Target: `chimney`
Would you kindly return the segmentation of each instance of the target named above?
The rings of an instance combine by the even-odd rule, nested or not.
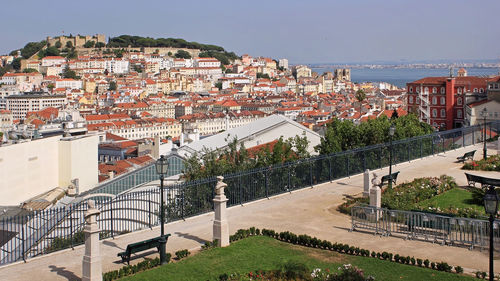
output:
[[[109,179],[113,179],[114,177],[114,172],[113,171],[109,171],[108,173]]]

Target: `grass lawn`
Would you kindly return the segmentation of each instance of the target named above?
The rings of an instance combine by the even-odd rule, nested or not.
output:
[[[350,263],[364,270],[365,274],[374,276],[379,281],[384,280],[440,280],[444,281],[451,280],[475,280],[475,278],[423,268],[365,257],[345,255],[330,251],[310,248],[289,244],[264,236],[255,236],[232,243],[231,247],[210,249],[176,263],[172,263],[154,269],[121,279],[122,280],[218,280],[218,276],[222,274],[240,273],[244,274],[257,270],[269,270],[278,269],[284,263],[288,261],[301,261],[311,270],[315,268],[328,269],[335,272],[340,265]]]
[[[484,206],[473,204],[472,192],[461,188],[454,188],[450,190],[439,195],[424,201],[420,202],[418,205],[425,208],[432,207],[437,208],[446,209],[450,207],[457,208],[472,208],[476,210],[485,215]]]

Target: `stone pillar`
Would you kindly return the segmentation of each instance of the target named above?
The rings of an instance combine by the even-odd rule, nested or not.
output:
[[[221,180],[225,179],[221,176],[217,176],[217,183],[215,189],[216,197],[212,200],[214,201],[215,215],[213,226],[213,240],[218,240],[219,246],[224,247],[229,246],[229,231],[228,224],[226,216],[226,203],[228,200],[224,193],[224,188],[228,186]]]
[[[372,207],[381,208],[381,190],[379,186],[375,186],[370,189],[370,206]]]
[[[497,154],[499,154],[500,156],[500,138],[499,136],[497,143]]]
[[[100,250],[99,234],[100,230],[97,224],[97,216],[101,212],[95,208],[95,204],[93,200],[88,200],[88,210],[84,213],[86,224],[84,228],[85,242],[85,253],[83,258],[82,267],[82,281],[102,281],[102,268]]]
[[[370,170],[368,169],[366,169],[364,173],[364,186],[363,197],[368,198],[370,194],[370,189],[371,181]]]

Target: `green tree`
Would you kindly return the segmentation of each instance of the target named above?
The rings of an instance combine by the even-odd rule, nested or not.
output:
[[[16,58],[12,61],[11,65],[14,70],[19,71],[21,67],[21,58],[19,57],[17,58]]]
[[[91,40],[91,41],[84,42],[86,43],[82,46],[85,48],[93,48],[95,45],[95,41]]]
[[[363,91],[365,90],[359,89],[356,93],[355,97],[359,103],[360,105],[360,114],[362,114],[362,103],[366,98],[366,93]]]
[[[78,57],[77,50],[76,52],[75,48],[71,48],[73,49],[69,49],[66,54],[66,58],[71,59],[76,59]]]
[[[115,81],[111,81],[109,84],[109,86],[108,90],[112,91],[116,91],[117,87],[117,85]]]
[[[72,70],[71,71],[67,65],[65,69],[64,69],[62,74],[63,78],[75,79],[79,79],[79,77],[77,76],[75,71]]]
[[[60,48],[62,47],[62,43],[59,41],[58,40],[55,44],[55,47],[59,49]]]
[[[47,42],[46,41],[43,41],[39,42],[30,42],[25,45],[21,50],[21,56],[26,59],[30,58],[32,56],[41,50],[45,46]]]
[[[101,48],[105,47],[105,43],[101,42],[97,42],[95,45],[95,48]]]
[[[30,73],[39,72],[35,69],[31,68],[27,68],[23,70],[23,73]]]
[[[73,43],[71,41],[67,41],[65,46],[67,46],[65,47],[70,49],[73,48]]]
[[[172,52],[170,51],[166,54],[170,57],[172,57]]]
[[[178,50],[175,55],[176,58],[190,59],[191,57],[190,53],[186,51],[182,50]]]
[[[270,79],[269,75],[266,73],[259,73],[261,72],[257,73],[256,77],[259,79],[259,78]]]
[[[222,88],[222,82],[217,82],[215,83],[215,87],[217,87],[220,91]]]
[[[59,56],[60,54],[60,53],[59,49],[54,46],[52,46],[45,49],[43,49],[38,52],[38,56],[40,59],[49,56]]]

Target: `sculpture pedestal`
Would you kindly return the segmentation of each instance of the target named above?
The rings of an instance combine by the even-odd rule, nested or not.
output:
[[[89,208],[85,214],[86,224],[84,228],[85,242],[85,252],[82,263],[82,281],[102,281],[102,265],[100,251],[100,247],[99,236],[100,230],[97,224],[96,217],[100,212],[94,208],[94,204],[89,202]]]
[[[213,240],[218,240],[219,247],[224,247],[229,246],[229,231],[228,224],[226,216],[226,203],[228,200],[223,193],[222,195],[216,195],[213,200],[215,209],[215,216],[213,226]]]

